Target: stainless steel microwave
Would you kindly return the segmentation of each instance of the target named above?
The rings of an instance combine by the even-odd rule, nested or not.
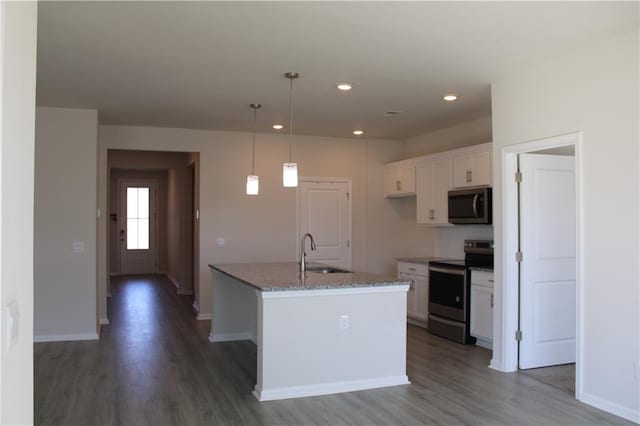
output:
[[[448,222],[454,224],[492,224],[492,189],[489,187],[480,187],[474,188],[448,191]]]

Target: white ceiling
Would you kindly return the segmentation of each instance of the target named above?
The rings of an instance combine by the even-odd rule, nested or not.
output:
[[[256,2],[159,2],[39,2],[37,99],[38,105],[98,108],[102,123],[230,130],[251,130],[252,112],[248,105],[255,102],[264,105],[258,114],[258,131],[271,131],[272,122],[287,122],[289,82],[282,75],[291,70],[302,75],[295,83],[294,131],[301,134],[352,137],[351,131],[360,127],[371,137],[400,139],[491,114],[490,82],[501,76],[638,26],[638,3],[599,2],[472,2],[468,3],[436,2],[336,2]],[[337,81],[352,81],[356,87],[349,93],[338,92],[334,86]],[[451,92],[460,95],[456,103],[444,103],[441,95]],[[382,114],[388,110],[402,110],[403,114],[388,118]]]

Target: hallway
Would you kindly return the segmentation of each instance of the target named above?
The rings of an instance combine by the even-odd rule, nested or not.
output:
[[[207,339],[210,322],[196,320],[191,307],[192,296],[177,296],[174,286],[163,275],[118,277],[112,280],[112,298],[108,301],[111,325],[103,327],[100,341],[43,343],[35,343],[35,423],[39,425],[139,425],[262,424],[279,425],[466,424],[630,424],[621,419],[580,403],[563,391],[517,373],[505,374],[487,369],[491,352],[477,347],[460,345],[430,335],[424,330],[410,325],[408,331],[408,373],[412,385],[317,397],[259,403],[251,393],[255,384],[256,350],[252,342],[210,343]]]

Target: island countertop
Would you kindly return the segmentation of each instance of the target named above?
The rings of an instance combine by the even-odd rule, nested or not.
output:
[[[222,264],[208,264],[211,268],[243,282],[261,291],[289,291],[312,290],[366,287],[374,287],[398,285],[409,285],[409,281],[403,280],[393,277],[361,272],[328,273],[326,274],[308,271],[302,277],[297,262],[283,262],[279,263],[244,263]],[[320,264],[309,263],[309,267],[323,266]]]

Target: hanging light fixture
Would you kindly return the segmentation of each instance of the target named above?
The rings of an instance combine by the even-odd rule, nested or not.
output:
[[[250,106],[253,110],[253,137],[252,160],[252,168],[251,175],[247,175],[246,192],[247,195],[258,195],[259,191],[259,177],[255,173],[255,151],[256,129],[256,121],[257,109],[262,106],[259,104],[250,104]]]
[[[291,161],[291,155],[293,131],[293,81],[299,77],[299,74],[295,72],[289,72],[284,75],[290,82],[289,116],[289,161],[283,164],[283,187],[298,187],[298,177],[297,164]]]

